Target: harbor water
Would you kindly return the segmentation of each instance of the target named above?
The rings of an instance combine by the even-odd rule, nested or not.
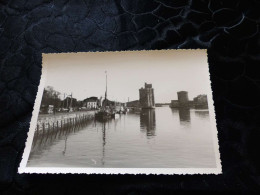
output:
[[[89,121],[87,125],[79,129],[50,138],[46,141],[38,141],[34,144],[34,148],[30,154],[27,166],[32,167],[97,167],[120,168],[216,168],[216,163],[212,135],[212,131],[210,127],[210,114],[208,110],[183,109],[172,109],[168,107],[157,107],[154,109],[149,109],[120,115],[118,119],[112,119],[106,122],[100,122],[93,119]]]

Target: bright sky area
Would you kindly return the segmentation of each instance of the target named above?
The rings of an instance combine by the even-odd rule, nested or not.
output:
[[[68,94],[73,93],[73,97],[82,100],[91,96],[104,97],[105,91],[105,71],[107,71],[108,79],[108,99],[124,102],[130,99],[130,101],[139,99],[139,88],[143,87],[145,82],[153,84],[155,99],[155,103],[168,103],[172,100],[177,98],[177,91],[188,91],[189,95],[189,100],[200,94],[206,94],[210,92],[210,85],[206,50],[161,50],[159,51],[138,51],[116,52],[97,52],[75,53],[47,54],[43,54],[43,66],[47,73],[45,86],[52,86],[59,92]]]

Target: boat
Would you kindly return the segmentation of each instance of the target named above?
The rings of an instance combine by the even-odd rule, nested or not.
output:
[[[106,120],[110,119],[115,118],[115,113],[112,113],[108,111],[104,110],[101,110],[95,114],[95,119],[100,120]]]
[[[95,119],[100,121],[104,121],[115,118],[116,112],[112,109],[108,107],[110,106],[107,106],[107,72],[105,72],[106,74],[106,85],[105,98],[103,102],[104,102],[101,108],[98,112],[95,113]]]

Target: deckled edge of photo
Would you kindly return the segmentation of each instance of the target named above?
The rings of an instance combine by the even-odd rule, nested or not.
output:
[[[37,123],[42,98],[45,84],[47,74],[47,70],[46,67],[43,66],[44,54],[42,54],[42,72],[40,80],[40,84],[39,84],[37,93],[36,98],[34,104],[31,121],[30,120],[30,125],[29,130],[27,134],[27,138],[23,154],[22,159],[18,168],[18,173],[25,173],[26,167],[29,157],[31,149],[35,131]]]
[[[215,106],[213,98],[212,84],[211,82],[209,64],[208,57],[208,53],[206,49],[206,56],[208,71],[207,77],[208,87],[208,91],[207,95],[208,99],[208,103],[210,118],[210,122],[212,133],[212,137],[214,145],[214,149],[216,162],[216,165],[219,172],[218,174],[222,174],[222,166],[220,154],[219,145],[218,132],[216,118]]]
[[[220,156],[218,134],[215,113],[211,84],[209,68],[208,59],[208,54],[206,49],[167,49],[165,50],[146,50],[124,51],[105,51],[108,52],[152,52],[175,51],[181,51],[200,50],[205,51],[206,62],[208,67],[208,76],[207,80],[208,90],[207,97],[208,95],[208,103],[210,118],[210,122],[214,147],[215,158],[216,162],[216,168],[98,168],[90,167],[88,168],[84,167],[80,168],[70,167],[63,168],[55,167],[26,167],[30,153],[32,145],[35,129],[37,122],[39,112],[46,79],[47,73],[47,68],[44,64],[44,56],[50,54],[65,54],[63,53],[42,53],[42,72],[39,86],[35,101],[27,139],[21,162],[18,169],[18,173],[41,174],[101,174],[130,174],[163,175],[178,175],[209,174],[213,174],[215,175],[222,174],[221,161]],[[88,52],[75,52],[75,53],[95,53],[92,51]],[[73,52],[67,52],[72,54]],[[103,51],[98,53],[104,53]]]

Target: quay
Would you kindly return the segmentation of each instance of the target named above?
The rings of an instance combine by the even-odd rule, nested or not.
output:
[[[88,111],[84,112],[77,112],[65,113],[61,113],[53,115],[54,114],[49,114],[39,115],[35,132],[36,136],[39,136],[43,134],[49,133],[49,131],[57,131],[61,130],[70,126],[75,126],[79,125],[85,121],[89,120],[94,119],[94,117],[95,111]]]
[[[88,125],[93,121],[95,112],[93,111],[87,111],[89,112],[84,112],[66,113],[68,114],[63,113],[53,115],[53,114],[44,115],[40,115],[39,118],[35,132],[33,140],[33,143],[31,151],[32,153],[36,150],[40,151],[40,148],[44,147],[44,146],[53,144],[55,140],[65,136],[66,138],[70,133],[78,131],[84,128]]]

